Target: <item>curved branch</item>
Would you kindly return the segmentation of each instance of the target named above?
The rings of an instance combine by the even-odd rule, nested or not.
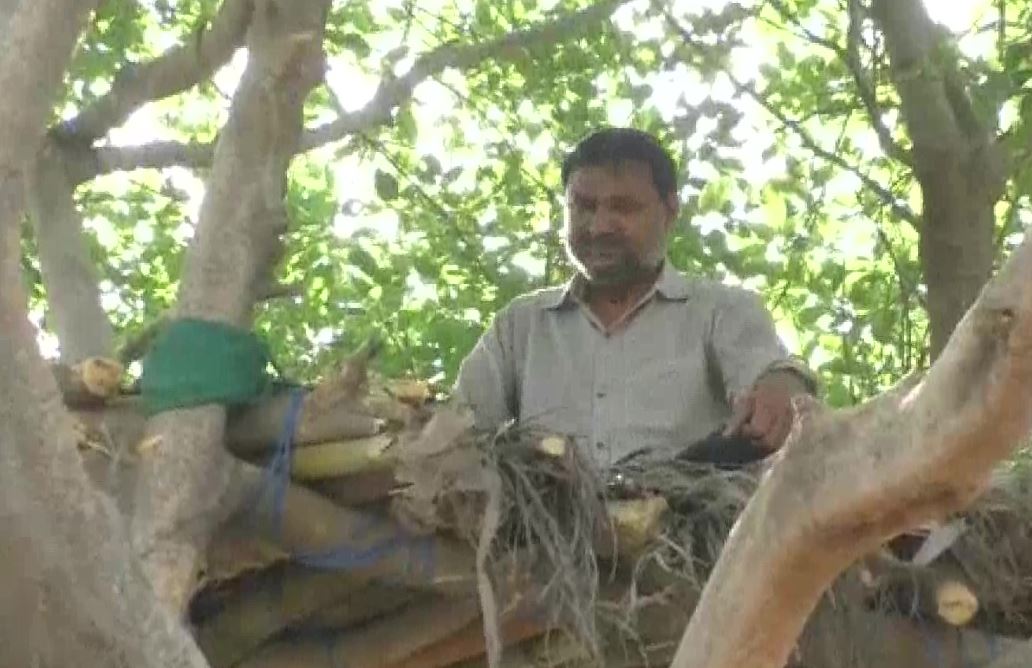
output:
[[[106,665],[119,658],[125,665],[203,667],[206,661],[178,620],[156,606],[151,592],[126,546],[123,523],[110,499],[91,485],[75,447],[77,440],[72,420],[62,405],[57,383],[39,355],[34,330],[29,321],[19,258],[21,171],[39,146],[46,120],[75,43],[93,3],[76,0],[25,0],[3,3],[0,21],[0,123],[0,286],[0,442],[5,450],[0,465],[0,557],[6,565],[2,579],[0,661],[4,665]]]
[[[252,0],[225,0],[208,27],[196,35],[193,42],[174,47],[155,59],[142,64],[128,65],[118,73],[109,92],[86,107],[75,117],[59,125],[54,131],[64,137],[88,145],[125,121],[134,110],[149,101],[160,99],[183,91],[210,77],[218,68],[225,64],[243,41],[252,14]]]
[[[994,266],[995,204],[1003,192],[1007,177],[1007,165],[991,124],[978,117],[958,72],[957,55],[952,52],[947,31],[933,22],[921,0],[873,0],[873,17],[884,35],[891,71],[912,145],[914,173],[921,188],[923,208],[919,255],[927,288],[932,357],[941,350],[954,327],[975,300]]]
[[[790,440],[740,517],[710,578],[672,664],[674,668],[782,667],[820,595],[844,569],[888,539],[916,525],[963,509],[985,489],[994,466],[1025,439],[1032,428],[1032,236],[1028,236],[965,316],[925,378],[906,382],[858,408],[833,411],[803,405]]]
[[[302,127],[304,101],[322,76],[324,67],[323,38],[330,0],[255,0],[254,23],[247,38],[251,57],[233,99],[230,116],[220,135],[200,212],[195,239],[188,252],[173,317],[197,318],[249,329],[256,297],[281,253],[281,235],[286,229],[285,193],[286,171],[295,152]],[[141,460],[136,485],[137,509],[131,524],[133,543],[160,598],[173,610],[183,611],[207,540],[220,519],[217,502],[233,483],[234,470],[222,444],[226,413],[224,406],[214,404],[157,413],[147,424],[148,438],[162,443]]]
[[[555,44],[606,19],[618,8],[630,0],[605,0],[585,9],[560,15],[549,22],[512,32],[496,39],[472,44],[448,43],[420,56],[403,76],[383,79],[371,101],[361,109],[340,115],[336,120],[307,130],[302,135],[298,151],[305,152],[342,139],[348,135],[370,130],[389,122],[393,110],[409,100],[418,84],[448,68],[463,70],[471,68],[488,59],[504,62],[519,58],[528,49]],[[214,145],[171,142],[157,142],[138,146],[106,147],[95,149],[90,166],[77,170],[77,181],[114,171],[175,166],[210,167]]]
[[[68,0],[37,0],[33,2],[5,2],[4,7],[9,8],[0,15],[0,89],[3,93],[0,109],[3,119],[0,125],[0,178],[6,179],[11,170],[19,170],[24,162],[36,151],[44,130],[40,120],[46,118],[52,105],[57,85],[63,74],[81,27],[96,1]]]
[[[477,44],[447,44],[419,57],[405,74],[397,78],[385,79],[380,85],[371,102],[362,109],[307,132],[302,141],[303,150],[308,150],[388,121],[392,109],[410,98],[416,85],[447,68],[467,69],[491,57],[501,62],[518,58],[528,49],[553,44],[606,18],[629,0],[604,0],[584,9],[566,14],[544,24],[513,32],[496,39]]]

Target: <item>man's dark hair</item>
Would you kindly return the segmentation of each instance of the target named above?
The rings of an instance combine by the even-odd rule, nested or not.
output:
[[[626,161],[638,161],[647,164],[650,168],[653,182],[660,196],[664,198],[675,191],[677,186],[676,166],[670,155],[651,134],[632,128],[619,128],[609,127],[594,132],[581,140],[571,152],[564,159],[561,170],[562,184],[565,189],[573,172],[582,167],[590,166],[617,165]]]

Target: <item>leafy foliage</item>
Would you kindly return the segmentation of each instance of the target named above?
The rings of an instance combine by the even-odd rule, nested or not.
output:
[[[877,182],[899,202],[920,213],[919,192],[909,168],[883,151],[846,59],[848,21],[841,3],[828,0],[747,1],[729,3],[674,3],[668,14],[647,2],[630,3],[607,27],[530,49],[507,63],[489,59],[467,70],[448,69],[417,86],[413,101],[393,110],[391,123],[298,157],[291,169],[288,202],[291,224],[277,278],[300,288],[301,296],[268,301],[259,308],[257,324],[283,368],[296,378],[313,379],[371,336],[387,344],[379,363],[385,373],[433,376],[448,386],[460,362],[497,309],[521,292],[561,281],[569,275],[561,240],[562,204],[558,162],[573,142],[600,124],[631,124],[663,136],[682,166],[682,219],[670,256],[680,268],[761,290],[788,342],[821,373],[828,402],[841,406],[861,400],[927,363],[928,328],[915,229],[862,180]],[[112,175],[81,186],[79,201],[104,279],[105,304],[122,336],[129,337],[171,305],[201,191],[197,177],[177,169]],[[311,97],[306,114],[310,126],[333,119],[340,105],[359,108],[381,78],[404,72],[416,55],[447,43],[491,39],[587,4],[586,0],[458,1],[334,3],[328,32],[329,82]],[[1003,27],[993,3],[967,32],[946,41],[981,114],[994,118],[1012,150],[1013,174],[998,210],[1000,255],[1005,255],[1030,215],[1032,123],[1032,2],[1007,3]],[[104,91],[122,65],[156,55],[156,46],[188,40],[218,9],[215,0],[143,3],[119,0],[103,3],[72,67],[60,113],[66,117]],[[194,91],[148,105],[118,133],[135,141],[162,138],[211,141],[225,116],[239,61]],[[904,149],[908,143],[880,36],[866,23],[857,48],[865,77],[890,135]],[[24,246],[27,279],[38,285],[31,238]],[[46,308],[37,288],[36,313]]]

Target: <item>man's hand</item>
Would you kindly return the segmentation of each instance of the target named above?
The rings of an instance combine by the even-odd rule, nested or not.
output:
[[[782,446],[792,426],[794,418],[792,397],[808,392],[804,383],[795,373],[788,371],[775,371],[764,376],[753,385],[748,392],[735,398],[731,418],[724,432],[725,437],[738,434],[754,439],[771,451],[776,451]]]

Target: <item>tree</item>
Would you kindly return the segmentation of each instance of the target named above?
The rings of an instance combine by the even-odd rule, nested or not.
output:
[[[438,374],[445,384],[492,310],[537,282],[555,282],[567,272],[554,233],[559,223],[556,158],[563,146],[628,105],[626,120],[664,135],[680,149],[687,171],[685,219],[718,221],[708,233],[690,224],[671,249],[678,265],[760,287],[826,381],[829,404],[842,407],[874,396],[943,353],[916,395],[892,390],[865,408],[803,422],[797,441],[743,518],[741,538],[769,512],[839,530],[863,509],[876,518],[846,546],[832,544],[809,578],[784,591],[792,611],[757,650],[775,666],[828,580],[860,551],[909,523],[970,501],[984,472],[1027,432],[1020,349],[1028,306],[1020,302],[1021,253],[947,346],[992,270],[1015,245],[1014,233],[1028,205],[1028,6],[997,13],[997,53],[971,60],[916,2],[768,2],[690,13],[620,2],[562,2],[551,12],[532,2],[470,3],[431,11],[414,2],[376,9],[357,2],[234,0],[143,4],[114,0],[103,3],[8,2],[1,78],[7,85],[0,199],[4,286],[30,286],[4,290],[0,435],[11,456],[0,468],[5,498],[4,552],[22,545],[19,611],[47,603],[39,619],[65,630],[43,662],[63,665],[91,639],[98,664],[205,665],[178,621],[208,538],[253,473],[222,451],[225,409],[211,405],[159,414],[148,423],[148,449],[128,503],[119,508],[85,474],[74,450],[75,435],[26,317],[31,309],[60,343],[61,360],[69,365],[92,355],[112,356],[164,314],[257,329],[289,375],[310,380],[374,332],[386,331],[385,373]],[[934,417],[978,399],[956,393],[957,377],[1002,397],[996,406],[970,403],[971,417],[937,432],[930,421],[917,421],[909,447],[880,461],[906,464],[882,484],[948,490],[909,513],[892,514],[904,500],[873,486],[815,519],[783,510],[784,481],[815,465],[807,443],[869,421],[895,425],[906,397]],[[719,587],[738,584],[734,569],[769,558],[732,544],[714,588],[688,633],[692,638],[721,616]],[[750,122],[777,139],[751,154],[784,161],[786,173],[752,184],[742,159],[751,149],[735,136]],[[370,101],[359,107],[332,85],[328,63],[371,72],[378,82]],[[166,138],[131,146],[111,139],[140,109],[164,114]],[[693,71],[702,82],[731,84],[662,106],[662,76]],[[730,66],[749,35],[758,38],[779,60],[750,80]],[[335,235],[327,221],[364,218],[397,222],[397,235]],[[869,252],[838,263],[847,214],[875,240]],[[370,187],[340,201],[333,160],[358,165]],[[220,90],[217,76],[243,47],[247,63],[231,96]],[[872,435],[836,456],[861,463],[885,445]],[[936,461],[951,472],[964,462],[964,479],[928,474]],[[4,651],[40,652],[32,634]],[[852,203],[841,195],[844,177],[862,184]],[[158,55],[149,45],[156,35],[180,44]],[[862,136],[875,136],[880,156],[863,149]],[[820,543],[825,537],[787,531],[791,539]],[[840,498],[818,485],[812,499]],[[18,237],[23,209],[33,225]],[[120,576],[117,592],[98,585]],[[756,618],[742,614],[743,634]]]

